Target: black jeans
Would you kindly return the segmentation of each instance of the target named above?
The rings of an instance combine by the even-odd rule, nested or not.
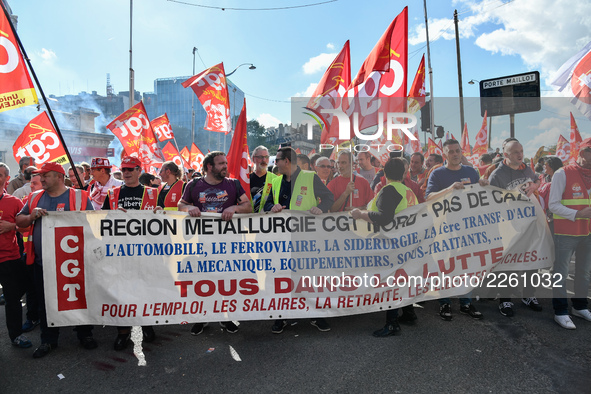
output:
[[[19,259],[7,261],[0,263],[0,283],[2,286],[6,303],[5,306],[6,322],[9,335],[11,341],[22,334],[22,311],[21,298],[24,294],[26,290],[27,273],[25,264],[23,260]]]

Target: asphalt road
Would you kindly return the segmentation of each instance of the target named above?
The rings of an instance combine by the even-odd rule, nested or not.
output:
[[[18,349],[9,344],[3,312],[0,317],[0,393],[102,393],[191,392],[195,393],[242,392],[272,393],[283,392],[389,392],[399,393],[456,392],[461,393],[550,392],[591,393],[591,322],[573,318],[578,329],[569,331],[561,328],[554,322],[550,299],[542,299],[543,312],[535,312],[520,303],[516,305],[514,318],[499,315],[497,301],[479,301],[474,304],[484,313],[484,320],[477,321],[459,313],[457,300],[453,301],[454,320],[447,323],[438,317],[438,302],[431,301],[416,309],[419,320],[414,326],[402,326],[402,336],[374,339],[371,332],[383,326],[386,314],[378,313],[328,319],[333,329],[324,334],[304,320],[286,328],[282,334],[271,334],[271,321],[242,322],[238,334],[223,332],[217,323],[211,323],[200,336],[191,336],[190,325],[172,325],[156,327],[157,340],[142,347],[148,364],[140,367],[131,347],[121,353],[111,349],[117,331],[112,327],[95,327],[94,335],[99,344],[97,349],[85,350],[79,344],[71,328],[62,328],[59,347],[43,359],[32,359],[33,350],[40,344],[38,327],[28,337],[35,343],[31,349]]]

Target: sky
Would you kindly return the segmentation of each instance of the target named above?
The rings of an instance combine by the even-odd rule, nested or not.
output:
[[[223,61],[227,74],[241,63],[254,63],[256,70],[241,67],[230,79],[246,93],[248,119],[258,120],[267,127],[291,121],[290,97],[309,95],[345,42],[350,39],[352,78],[393,19],[408,5],[409,14],[408,83],[410,87],[422,55],[426,53],[424,8],[422,1],[376,0],[253,0],[249,1],[229,0],[135,0],[133,4],[133,68],[135,72],[135,89],[143,93],[154,91],[154,79],[192,75],[194,46],[198,49],[195,59],[196,73]],[[458,9],[463,92],[465,97],[479,97],[478,84],[470,85],[467,81],[488,79],[533,71],[540,71],[542,96],[560,96],[550,84],[557,69],[591,40],[591,2],[559,0],[427,0],[434,97],[459,97],[453,12]],[[55,2],[37,0],[9,1],[13,13],[18,15],[18,32],[46,94],[63,95],[95,90],[102,95],[106,95],[106,74],[110,73],[115,92],[129,91],[130,2],[125,0],[62,0]],[[560,133],[568,139],[570,127],[569,110],[573,112],[583,138],[591,136],[591,123],[576,110],[553,100],[539,112],[516,116],[516,135],[523,143],[526,155],[531,156],[541,144],[555,145]],[[472,142],[482,122],[478,99],[469,99],[465,104],[466,120]],[[508,116],[492,118],[492,147],[498,146],[509,134]],[[461,133],[459,119],[436,109],[435,121],[459,137]],[[291,8],[315,3],[320,4],[307,7]]]

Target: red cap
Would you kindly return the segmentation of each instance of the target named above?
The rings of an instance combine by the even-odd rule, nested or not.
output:
[[[141,169],[142,164],[140,160],[138,158],[130,156],[126,156],[122,159],[121,163],[120,168],[131,168],[140,167]]]
[[[580,145],[579,148],[581,150],[585,148],[591,148],[591,138],[586,138],[588,139],[583,140]]]
[[[91,168],[94,169],[107,168],[111,168],[111,165],[108,159],[100,157],[96,157],[91,159]]]
[[[53,162],[47,162],[42,165],[41,169],[36,170],[31,173],[36,174],[42,174],[47,173],[51,171],[54,171],[59,173],[65,176],[65,172],[63,168],[60,164]]]

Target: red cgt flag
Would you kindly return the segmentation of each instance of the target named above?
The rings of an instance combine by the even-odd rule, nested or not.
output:
[[[227,157],[229,178],[238,178],[249,199],[251,198],[250,191],[250,180],[248,174],[248,164],[249,150],[247,142],[247,131],[246,108],[246,101],[244,100],[242,109],[236,125],[236,129],[234,133]]]
[[[162,150],[163,157],[165,161],[172,161],[178,166],[181,168],[184,168],[183,163],[183,161],[177,149],[173,146],[171,142],[168,142]]]
[[[483,122],[481,128],[477,134],[475,138],[475,143],[472,152],[475,155],[481,156],[483,154],[487,153],[488,149],[488,139],[487,116],[487,112],[486,110],[484,115]]]
[[[406,112],[408,40],[408,10],[406,6],[401,13],[395,18],[366,59],[352,83],[346,96],[355,100],[349,100],[350,106],[346,109],[348,114],[359,113],[360,118],[357,123],[353,117],[353,124],[354,130],[358,125],[358,130],[363,130],[379,123],[378,113],[399,112]],[[401,98],[396,100],[391,98]],[[387,97],[391,99],[384,100]]]
[[[567,163],[571,155],[569,142],[561,135],[560,135],[557,143],[556,150],[556,156],[565,163]]]
[[[143,102],[140,102],[130,108],[106,126],[120,141],[127,155],[139,158],[143,165],[144,171],[149,171],[150,167],[163,161],[162,155],[144,107]]]
[[[47,162],[56,162],[60,164],[67,162],[67,157],[66,152],[60,141],[58,136],[46,112],[42,112],[27,124],[20,136],[18,137],[13,145],[13,154],[17,162],[22,158],[29,155],[35,159],[35,163],[38,167]]]
[[[166,113],[151,121],[151,125],[154,132],[160,142],[166,141],[174,138],[174,134],[171,127],[170,122],[168,118]]]
[[[0,112],[39,103],[36,94],[36,93],[20,50],[19,50],[15,32],[13,31],[4,11],[4,4],[2,3],[2,10],[0,13],[0,46],[2,49],[0,52]]]
[[[575,120],[571,111],[570,116],[571,121],[570,134],[570,147],[571,151],[569,164],[574,164],[577,159],[579,154],[580,146],[582,139],[580,134]]]
[[[192,168],[196,171],[201,171],[204,157],[204,155],[196,145],[197,144],[193,143],[192,144],[190,152],[190,160],[189,160],[191,168]]]
[[[231,125],[229,99],[226,78],[224,68],[222,63],[209,68],[183,82],[182,85],[184,88],[191,87],[206,111],[207,117],[204,129],[209,131],[220,132],[227,134],[231,131]]]
[[[425,82],[425,59],[424,55],[423,55],[418,69],[410,89],[408,97],[408,113],[414,113],[420,110],[425,104],[426,97]]]
[[[340,108],[342,104],[342,98],[350,84],[351,79],[350,62],[350,50],[349,41],[347,41],[339,53],[325,72],[306,107],[319,117],[324,125],[321,135],[321,143],[325,144],[329,143],[334,145],[342,143],[345,140],[339,140],[339,123],[335,116],[327,113],[322,113],[323,108],[330,110]],[[352,139],[350,137],[346,140]]]
[[[461,140],[461,147],[463,155],[467,157],[472,155],[471,154],[471,148],[469,140],[468,130],[467,127],[467,123],[464,123],[464,129],[462,133]]]

